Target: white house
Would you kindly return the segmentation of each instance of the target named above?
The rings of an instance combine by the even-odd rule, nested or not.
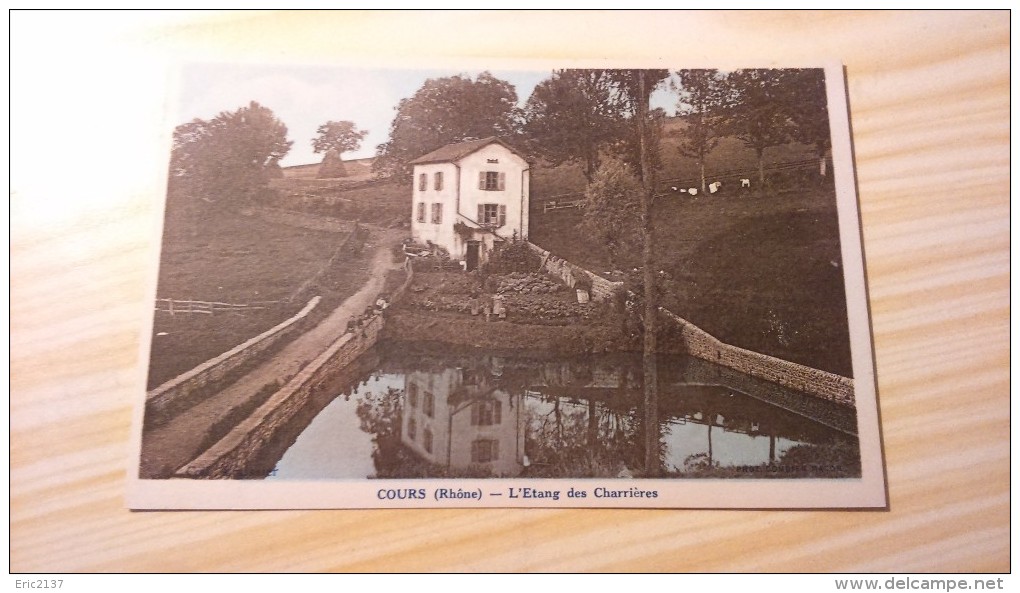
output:
[[[524,238],[528,237],[529,181],[529,164],[517,151],[497,137],[491,137],[444,146],[412,161],[414,176],[411,222],[412,239],[422,244],[429,242],[447,250],[452,259],[462,261],[469,271],[486,262],[495,244],[513,237]]]

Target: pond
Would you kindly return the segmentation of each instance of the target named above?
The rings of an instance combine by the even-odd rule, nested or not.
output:
[[[338,379],[290,431],[290,437],[262,465],[273,468],[267,480],[334,480],[376,478],[463,477],[640,477],[644,474],[645,410],[640,356],[613,355],[566,358],[529,354],[440,353],[403,344],[382,344],[354,374]],[[659,357],[656,434],[659,450],[655,476],[683,478],[832,478],[861,476],[854,411],[693,358],[673,355]]]

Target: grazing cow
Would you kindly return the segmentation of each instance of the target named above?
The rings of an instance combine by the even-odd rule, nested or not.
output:
[[[688,189],[688,193],[693,196],[696,195],[697,195],[698,191],[697,188],[693,188],[693,187]]]
[[[742,178],[741,181],[741,188],[750,188],[750,179],[748,178]]]
[[[710,194],[714,194],[718,192],[722,185],[723,185],[721,181],[717,181],[712,183],[708,186]]]

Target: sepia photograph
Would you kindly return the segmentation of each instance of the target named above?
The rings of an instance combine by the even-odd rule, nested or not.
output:
[[[138,429],[135,508],[231,508],[239,488],[250,506],[590,506],[881,507],[885,505],[871,350],[843,75],[841,67],[429,70],[240,64],[192,64],[182,67],[174,110],[161,249],[148,348],[148,378]]]
[[[642,574],[707,588],[775,583],[790,590],[932,588],[1008,589],[1011,543],[1010,186],[1011,13],[1007,10],[394,10],[10,11],[10,567],[14,588],[187,586],[212,578],[264,587],[265,573],[296,586],[337,573],[378,577],[442,573],[575,573],[582,588],[614,589]]]

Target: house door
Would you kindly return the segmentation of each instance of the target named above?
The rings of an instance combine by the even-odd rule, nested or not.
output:
[[[467,243],[466,262],[466,271],[472,271],[478,268],[480,251],[480,242],[476,241],[470,241]]]

